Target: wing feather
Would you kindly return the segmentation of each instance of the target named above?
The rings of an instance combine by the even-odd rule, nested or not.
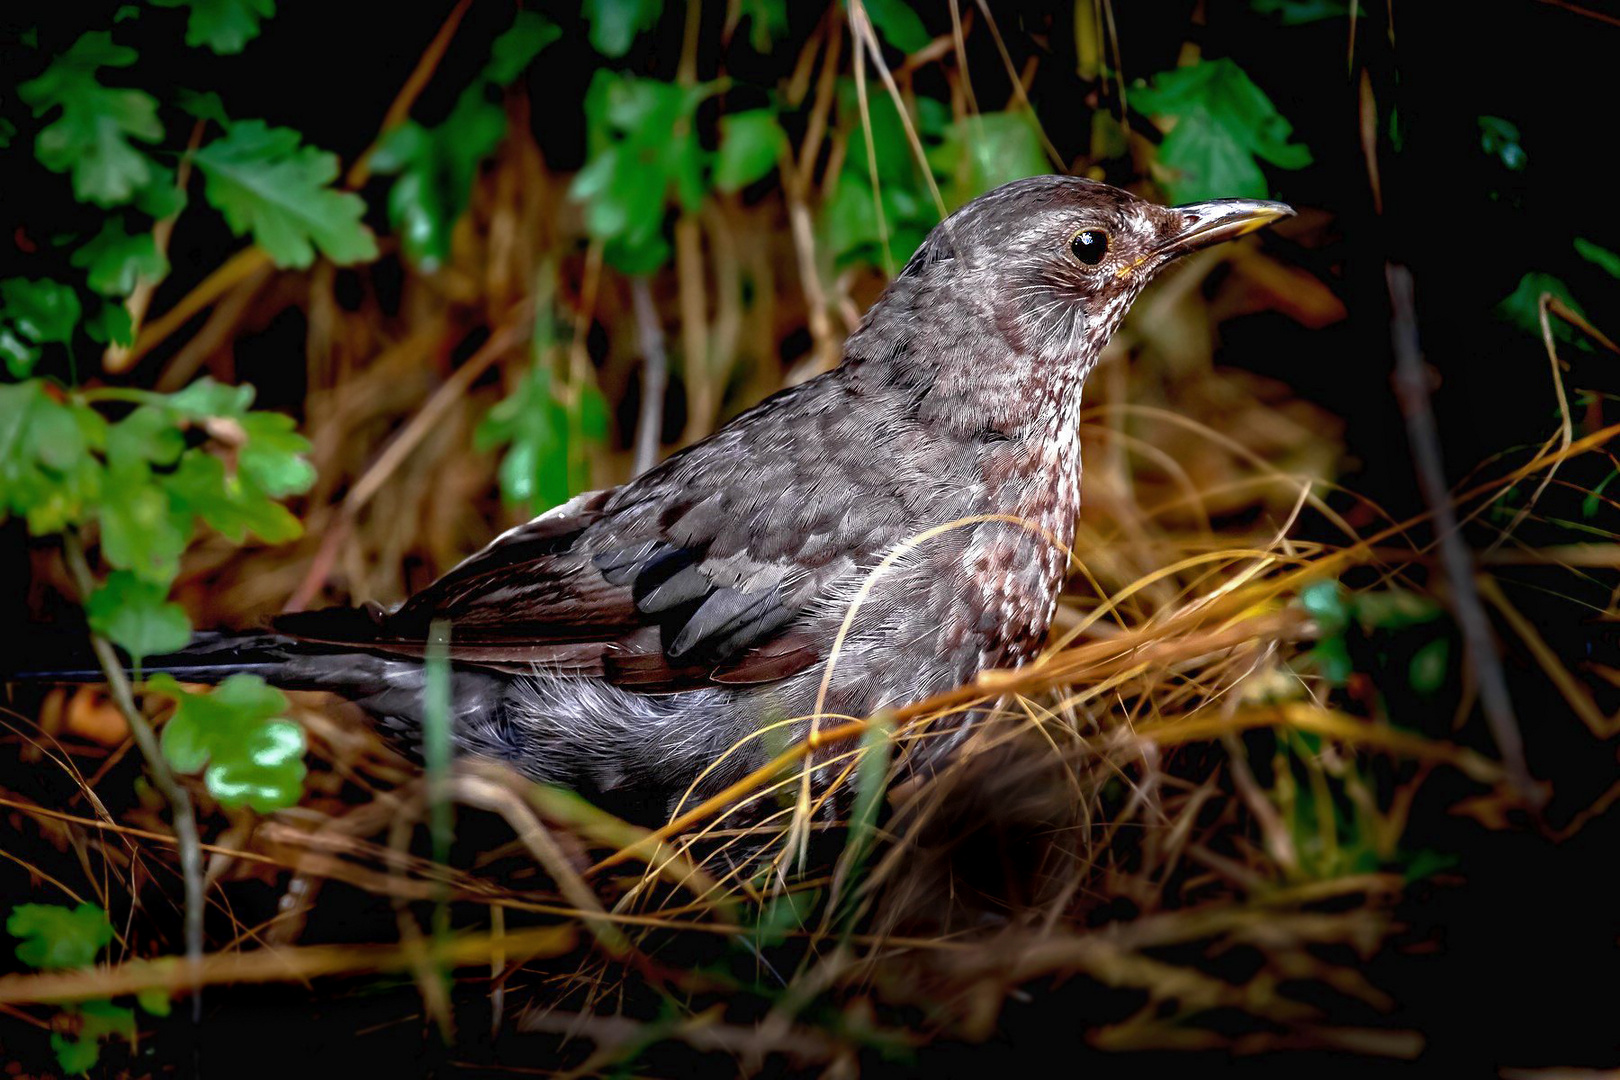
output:
[[[394,655],[421,656],[433,623],[451,623],[451,655],[457,662],[512,672],[539,667],[558,674],[597,677],[640,692],[661,693],[711,685],[755,684],[787,678],[819,661],[823,647],[806,625],[806,608],[835,582],[855,572],[886,517],[898,513],[896,488],[833,418],[849,412],[848,388],[824,376],[771,398],[737,421],[621,488],[589,493],[507,532],[390,613],[334,611],[284,617],[277,628],[297,637]]]

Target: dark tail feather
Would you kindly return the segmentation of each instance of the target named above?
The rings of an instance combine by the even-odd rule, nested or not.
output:
[[[164,672],[183,682],[217,683],[237,673],[255,674],[282,690],[323,690],[346,698],[379,721],[379,731],[410,754],[420,738],[423,704],[423,663],[415,658],[377,655],[352,646],[308,640],[273,632],[251,633],[199,633],[184,650],[144,659],[138,670],[143,677]],[[74,632],[67,628],[32,627],[18,646],[0,650],[0,684],[98,683],[105,679],[84,629]],[[458,669],[452,674],[455,717],[493,717],[509,680],[502,674]],[[126,670],[135,671],[128,657],[123,657]],[[366,619],[363,611],[352,619]]]
[[[292,657],[301,649],[294,639],[272,633],[240,633],[200,632],[186,648],[174,653],[143,658],[138,669],[142,677],[165,672],[184,682],[217,683],[236,673],[254,673],[277,685],[285,685],[284,674]],[[0,681],[78,683],[103,681],[104,674],[90,646],[87,632],[34,628],[9,657],[16,669],[0,673]],[[126,672],[136,672],[136,665],[120,651]]]

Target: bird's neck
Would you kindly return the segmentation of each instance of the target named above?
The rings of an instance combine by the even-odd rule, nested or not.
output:
[[[993,574],[968,576],[963,589],[1000,588],[1013,581],[1021,602],[1008,608],[999,593],[980,598],[985,608],[1009,613],[987,637],[981,663],[987,666],[1017,665],[1032,655],[1044,638],[1065,574],[1080,505],[1081,455],[1079,428],[1083,384],[1114,327],[1091,327],[1091,332],[1030,335],[1019,324],[997,319],[990,303],[938,305],[901,293],[902,305],[882,304],[847,344],[845,375],[856,386],[904,403],[904,411],[927,431],[975,456],[977,477],[972,502],[977,513],[1017,518],[1019,537],[1008,546],[1000,529],[987,529],[970,544],[966,557],[1000,568]],[[942,482],[951,494],[960,490],[955,480]],[[943,504],[963,507],[953,496]]]
[[[1030,323],[1009,310],[1006,297],[941,296],[927,281],[896,280],[846,344],[844,374],[856,388],[909,397],[917,419],[931,429],[965,439],[997,439],[1019,443],[1047,441],[1077,426],[1083,382],[1118,322],[1110,317],[1108,325],[1087,325],[1080,311],[1066,312],[1062,324]]]

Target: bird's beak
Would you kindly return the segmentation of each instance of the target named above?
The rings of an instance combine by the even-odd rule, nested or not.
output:
[[[1166,259],[1173,258],[1248,234],[1281,219],[1295,215],[1293,208],[1284,203],[1246,199],[1222,199],[1173,207],[1170,213],[1182,216],[1184,224],[1161,244],[1156,253]]]

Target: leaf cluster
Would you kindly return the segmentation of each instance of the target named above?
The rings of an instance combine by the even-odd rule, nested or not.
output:
[[[20,941],[15,950],[16,957],[29,968],[49,971],[89,967],[115,936],[106,912],[94,904],[82,903],[71,909],[57,905],[21,904],[14,906],[6,923],[7,932]],[[133,1044],[136,1038],[135,1010],[106,1000],[90,1000],[67,1006],[51,1032],[50,1043],[62,1072],[71,1076],[87,1073],[100,1059],[100,1043],[114,1036]],[[167,1016],[171,1002],[163,991],[144,991],[136,996],[141,1007],[152,1016]]]

